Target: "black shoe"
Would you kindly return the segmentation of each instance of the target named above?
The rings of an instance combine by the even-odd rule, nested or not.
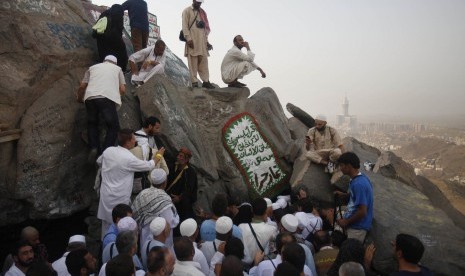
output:
[[[216,87],[214,86],[209,82],[203,82],[202,85],[203,88],[212,89],[213,89]]]

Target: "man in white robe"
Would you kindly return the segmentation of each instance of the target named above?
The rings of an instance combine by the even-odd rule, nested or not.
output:
[[[155,46],[150,46],[132,54],[129,58],[129,60],[132,76],[130,81],[138,87],[147,81],[156,74],[164,74],[164,69],[166,61],[165,49],[166,47],[165,43],[160,39],[156,41]],[[139,71],[137,63],[142,63],[141,69]]]
[[[256,69],[261,73],[262,78],[265,78],[266,76],[265,72],[254,62],[255,55],[250,49],[249,43],[244,40],[241,35],[236,35],[233,40],[234,46],[228,51],[223,60],[221,66],[221,72],[223,81],[230,87],[238,87],[238,88],[246,86],[246,84],[239,82],[238,79],[240,79],[247,75]],[[247,54],[243,53],[241,50],[244,46],[247,50]]]
[[[118,137],[118,142],[119,146],[107,148],[97,160],[98,165],[101,166],[101,175],[102,181],[100,189],[100,197],[97,217],[102,220],[102,238],[112,222],[112,209],[119,203],[129,204],[133,184],[134,172],[141,171],[149,171],[155,168],[155,160],[145,161],[141,160],[134,156],[129,150],[135,146],[136,140],[132,130],[127,129],[119,130]]]

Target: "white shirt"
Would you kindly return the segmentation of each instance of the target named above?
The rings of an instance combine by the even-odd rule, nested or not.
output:
[[[310,234],[310,230],[313,233],[322,229],[323,222],[322,221],[321,217],[314,216],[312,213],[298,212],[295,215],[298,220],[299,224],[298,223],[298,228],[302,230],[301,235],[301,236],[304,240]]]
[[[201,272],[205,274],[206,275],[208,275],[209,271],[209,266],[207,262],[206,258],[203,253],[198,247],[196,242],[193,242],[194,247],[195,251],[194,258],[193,256],[193,261],[199,263]]]
[[[173,276],[206,276],[200,270],[201,268],[199,263],[191,261],[182,261],[176,260],[176,261],[172,275]]]
[[[238,226],[242,233],[244,246],[245,250],[245,256],[244,261],[247,263],[252,263],[254,256],[255,258],[256,253],[260,251],[260,249],[254,237],[248,224],[244,223]],[[254,230],[260,243],[265,250],[265,254],[269,254],[269,241],[274,240],[278,232],[276,227],[269,225],[264,222],[258,223],[250,223]]]
[[[245,73],[246,74],[250,73],[250,71],[255,69],[259,67],[258,65],[253,62],[255,55],[251,50],[247,51],[247,54],[243,53],[238,47],[234,45],[227,53],[224,58],[221,65],[221,70],[222,78],[224,82],[229,83],[233,81]],[[244,66],[243,61],[250,64],[248,72],[244,73]]]
[[[275,269],[278,265],[282,263],[282,260],[281,255],[277,255],[275,259],[272,260],[272,262],[269,260],[265,260],[261,262],[260,262],[258,266],[255,266],[250,269],[249,274],[251,276],[273,276]],[[312,271],[305,264],[304,268],[304,272],[305,276],[313,276]]]
[[[125,84],[124,75],[120,67],[112,63],[108,62],[103,62],[90,67],[86,72],[82,81],[83,83],[87,83],[86,91],[84,96],[84,100],[93,97],[104,97],[109,99],[114,102],[119,106],[121,105],[121,98],[119,88],[120,84]]]
[[[56,271],[58,276],[70,276],[70,275],[67,269],[66,263],[66,258],[69,253],[70,252],[65,252],[63,256],[54,262],[52,264],[53,269]]]
[[[16,266],[14,263],[10,268],[5,274],[5,276],[25,276],[25,274],[17,267]]]
[[[112,223],[112,209],[119,203],[129,204],[131,195],[134,177],[134,172],[143,171],[149,171],[155,168],[155,163],[153,160],[147,161],[140,160],[124,147],[119,146],[117,147],[108,147],[97,160],[98,165],[102,167],[101,171],[102,181],[100,189],[100,197],[97,217],[109,223]]]
[[[155,45],[143,49],[137,52],[132,54],[129,58],[129,60],[137,64],[138,63],[148,61],[155,61],[160,63],[154,66],[149,64],[145,69],[141,68],[138,75],[132,75],[132,81],[141,81],[145,82],[149,79],[156,74],[160,74],[164,73],[164,69],[166,61],[166,56],[165,52],[160,56],[156,56],[154,52]]]
[[[202,244],[201,250],[206,259],[209,267],[212,259],[220,244],[224,242],[225,241],[223,241],[216,239],[213,241],[207,241],[203,243]],[[215,251],[215,247],[216,245],[216,249]]]

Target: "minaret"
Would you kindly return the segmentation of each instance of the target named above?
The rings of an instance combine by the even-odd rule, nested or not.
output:
[[[346,95],[342,103],[342,105],[343,113],[344,117],[348,117],[349,115],[349,111],[348,113],[349,107],[349,102],[347,98],[347,95]]]

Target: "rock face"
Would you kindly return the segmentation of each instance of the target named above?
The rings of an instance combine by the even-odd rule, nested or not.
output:
[[[28,218],[50,218],[67,215],[88,207],[93,199],[92,184],[95,174],[95,168],[86,164],[87,148],[81,137],[86,128],[85,106],[76,103],[74,94],[85,71],[97,58],[96,43],[91,36],[91,18],[88,2],[85,9],[80,1],[49,0],[33,1],[5,0],[0,5],[0,33],[2,40],[0,51],[0,123],[8,123],[10,128],[22,130],[21,139],[0,144],[0,208],[5,210],[0,217],[0,226],[23,221]],[[123,99],[123,104],[119,112],[121,127],[139,128],[141,119],[138,99],[128,93]],[[173,82],[185,86],[188,82],[188,70],[182,61],[167,49],[168,74]]]
[[[274,91],[269,88],[264,88],[248,99],[250,92],[247,88],[240,89],[220,88],[210,90],[194,89],[176,86],[167,79],[161,76],[156,76],[135,92],[140,101],[140,108],[143,116],[157,115],[162,123],[162,138],[168,151],[172,154],[183,145],[194,151],[191,163],[197,170],[199,177],[198,205],[204,209],[209,210],[209,203],[215,194],[222,191],[235,196],[242,201],[247,200],[248,191],[241,174],[228,153],[222,143],[221,130],[227,121],[232,117],[243,112],[248,112],[252,114],[266,134],[269,140],[275,145],[279,156],[286,170],[290,171],[290,166],[286,163],[284,158],[287,148],[287,143],[292,141],[288,130],[286,117]]]

